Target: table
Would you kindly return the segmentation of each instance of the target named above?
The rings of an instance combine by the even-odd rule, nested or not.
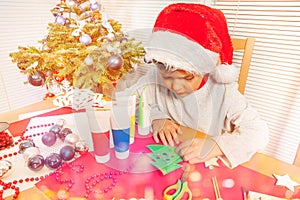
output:
[[[22,114],[39,111],[48,109],[52,109],[55,108],[52,102],[54,100],[50,98],[27,106],[18,109],[12,110],[14,111],[7,112],[0,114],[0,122],[6,122],[10,123],[15,122],[19,120],[19,115]]]
[[[251,160],[243,164],[244,167],[251,169],[267,176],[272,177],[274,173],[283,175],[284,174],[289,174],[293,179],[295,181],[300,183],[300,168],[290,164],[281,161],[261,153],[256,153],[251,159]],[[18,120],[18,115],[23,114],[28,112],[41,111],[39,110],[49,109],[53,108],[52,99],[48,99],[37,103],[6,113],[0,114],[0,121],[5,121],[10,123],[14,122]],[[21,192],[18,199],[23,200],[21,199],[25,199],[46,200],[47,199],[41,191],[35,187],[26,190]],[[5,199],[11,199],[11,196]]]

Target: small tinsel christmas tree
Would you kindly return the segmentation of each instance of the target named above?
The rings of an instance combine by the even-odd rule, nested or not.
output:
[[[13,62],[16,62],[18,67],[22,73],[28,75],[28,82],[35,86],[47,85],[49,87],[54,84],[59,86],[63,80],[69,81],[71,86],[78,88],[90,89],[94,90],[100,87],[105,88],[105,84],[110,84],[117,81],[123,74],[133,69],[141,61],[144,56],[144,50],[139,42],[135,42],[134,38],[130,38],[121,30],[121,24],[112,19],[108,19],[107,15],[100,4],[94,0],[70,0],[67,5],[65,0],[61,0],[51,11],[54,16],[54,23],[48,23],[49,32],[45,39],[39,41],[41,48],[31,47],[19,47],[19,52],[10,53]]]

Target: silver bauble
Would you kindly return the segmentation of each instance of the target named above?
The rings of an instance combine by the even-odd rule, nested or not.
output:
[[[67,144],[71,145],[75,145],[80,139],[78,135],[73,133],[66,135],[64,142]]]
[[[12,167],[12,163],[10,161],[4,160],[0,160],[0,178],[4,177],[5,176],[11,171]]]
[[[32,146],[33,147],[29,147],[24,150],[22,154],[23,154],[23,157],[26,162],[28,159],[29,158],[40,154],[40,151],[38,147]]]
[[[78,141],[75,145],[75,151],[79,153],[81,155],[82,155],[87,152],[88,152],[89,148],[87,144],[86,143],[82,141]]]

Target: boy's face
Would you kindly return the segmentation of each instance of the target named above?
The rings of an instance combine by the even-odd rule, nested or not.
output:
[[[158,68],[165,85],[168,89],[176,93],[179,97],[184,97],[188,95],[197,90],[202,80],[202,76],[201,75],[197,75],[186,72],[187,71],[179,70],[171,71],[160,68]]]

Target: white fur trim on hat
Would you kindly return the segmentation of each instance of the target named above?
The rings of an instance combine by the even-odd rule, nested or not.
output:
[[[198,74],[204,74],[209,73],[215,70],[217,62],[219,58],[219,54],[206,49],[196,42],[189,39],[179,34],[174,33],[166,31],[156,31],[151,34],[149,42],[147,46],[145,47],[147,60],[152,60],[154,59],[165,64],[166,66],[173,67],[176,69],[180,69]]]
[[[239,74],[239,70],[235,66],[231,65],[222,64],[222,65],[217,66],[215,70],[211,73],[216,82],[221,83],[231,83],[237,80],[237,78]]]

